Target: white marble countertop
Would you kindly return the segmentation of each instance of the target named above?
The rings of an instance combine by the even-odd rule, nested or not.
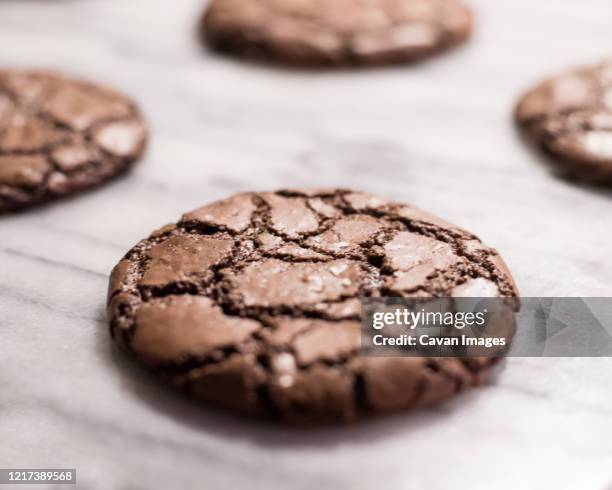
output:
[[[108,273],[125,251],[159,225],[175,220],[181,212],[240,190],[304,186],[348,186],[408,201],[474,231],[487,243],[498,248],[510,266],[524,295],[561,296],[609,296],[612,292],[611,242],[612,192],[576,186],[554,177],[540,159],[520,143],[509,116],[518,93],[542,76],[571,65],[594,62],[612,53],[612,16],[609,0],[471,0],[479,19],[474,39],[462,49],[419,66],[352,72],[305,73],[244,64],[213,56],[200,48],[193,32],[203,2],[196,0],[0,0],[0,65],[50,67],[115,85],[138,98],[151,126],[152,137],[147,156],[129,175],[89,194],[0,220],[0,467],[77,467],[79,488],[112,490],[161,489],[412,489],[612,489],[612,359],[509,359],[491,383],[432,410],[381,419],[350,428],[295,430],[235,419],[177,397],[110,347],[104,309]]]

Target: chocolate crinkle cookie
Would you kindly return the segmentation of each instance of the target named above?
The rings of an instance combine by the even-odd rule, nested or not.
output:
[[[523,96],[517,106],[515,116],[518,123],[524,130],[530,139],[552,156],[562,171],[571,176],[582,180],[612,183],[612,59],[599,65],[573,70],[549,79],[534,87]]]
[[[427,57],[461,43],[467,39],[472,29],[472,12],[459,0],[212,0],[205,13],[201,26],[203,37],[208,44],[217,50],[245,57],[296,65],[369,65],[408,62]]]
[[[22,71],[0,71],[0,213],[19,209],[100,184],[126,169],[143,151],[146,139],[146,131],[135,104],[129,99],[113,90],[95,84],[69,79],[54,73]]]
[[[335,190],[299,190],[238,194],[187,213],[179,222],[159,229],[133,247],[111,272],[108,301],[111,332],[114,342],[171,383],[190,394],[238,412],[272,417],[294,423],[350,421],[365,415],[402,410],[436,403],[482,381],[497,359],[471,358],[375,358],[360,355],[361,297],[437,297],[458,296],[514,297],[518,294],[510,274],[497,252],[469,233],[413,207],[358,192]]]

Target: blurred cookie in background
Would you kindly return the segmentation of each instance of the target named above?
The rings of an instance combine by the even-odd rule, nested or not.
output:
[[[563,172],[571,177],[583,180],[612,183],[612,60],[593,66],[571,70],[544,81],[527,92],[520,100],[515,111],[515,117],[518,124],[532,140],[554,158]]]
[[[0,70],[0,213],[24,208],[98,185],[125,170],[142,154],[146,143],[147,131],[135,103],[125,96],[113,90],[96,84],[70,79],[54,73],[35,71]]]
[[[472,15],[470,10],[458,0],[212,0],[203,18],[201,27],[204,40],[214,49],[242,57],[302,66],[341,65],[370,65],[409,62],[426,58],[461,43],[467,39],[472,29]]]

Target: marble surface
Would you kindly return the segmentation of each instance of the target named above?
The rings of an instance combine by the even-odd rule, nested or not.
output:
[[[214,56],[199,47],[193,30],[203,2],[191,0],[0,0],[0,64],[11,66],[50,67],[115,85],[138,98],[153,131],[147,157],[128,175],[97,191],[25,213],[0,219],[0,467],[77,467],[80,489],[372,489],[612,489],[612,359],[509,359],[489,384],[432,410],[381,419],[354,427],[296,430],[240,420],[196,405],[160,387],[156,381],[110,348],[103,305],[108,273],[125,251],[151,230],[178,217],[181,212],[237,191],[302,186],[349,186],[414,203],[477,233],[485,242],[498,248],[509,264],[524,295],[563,296],[609,296],[612,292],[611,230],[612,192],[577,186],[555,177],[542,159],[521,144],[509,116],[517,94],[542,76],[571,65],[594,62],[612,53],[612,17],[609,0],[470,0],[477,13],[478,28],[472,41],[461,49],[420,66],[373,70],[308,73],[249,65]]]

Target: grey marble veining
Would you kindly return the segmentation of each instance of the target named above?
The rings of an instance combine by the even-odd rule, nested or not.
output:
[[[509,117],[516,97],[533,82],[564,67],[596,61],[612,54],[612,17],[608,0],[472,0],[479,26],[471,43],[453,53],[414,67],[314,73],[255,66],[214,56],[199,48],[194,28],[203,4],[197,0],[0,0],[0,63],[7,66],[50,67],[117,86],[138,98],[153,133],[146,158],[128,175],[94,192],[0,220],[0,467],[77,467],[80,488],[121,490],[182,488],[393,489],[609,489],[612,484],[612,362],[608,359],[509,359],[489,384],[432,410],[381,419],[354,427],[298,431],[232,418],[177,397],[109,347],[104,306],[108,272],[125,251],[153,229],[174,220],[185,210],[240,190],[306,186],[350,186],[416,204],[477,233],[485,242],[498,248],[512,269],[523,295],[562,296],[609,296],[612,292],[611,230],[612,192],[576,186],[555,177],[541,158],[522,145]]]

